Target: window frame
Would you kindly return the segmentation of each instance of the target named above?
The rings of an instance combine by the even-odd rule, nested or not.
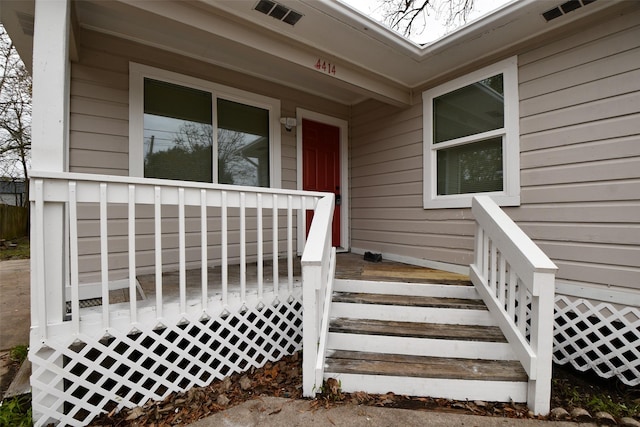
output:
[[[455,208],[462,208],[471,207],[472,198],[477,195],[489,195],[500,206],[520,206],[520,151],[518,78],[517,57],[514,56],[455,79],[423,92],[423,201],[424,209]],[[438,97],[493,76],[503,73],[504,105],[504,128],[483,132],[434,144],[433,121],[433,100]],[[443,195],[437,195],[437,154],[439,150],[466,145],[494,138],[502,135],[503,191]]]
[[[212,120],[214,140],[212,144],[212,180],[213,184],[218,184],[218,168],[217,155],[218,151],[217,132],[217,102],[219,98],[268,110],[269,117],[269,188],[281,188],[281,130],[279,119],[281,111],[280,100],[190,76],[136,63],[130,61],[129,66],[129,175],[135,177],[144,177],[144,79],[148,78],[208,92],[212,94]]]

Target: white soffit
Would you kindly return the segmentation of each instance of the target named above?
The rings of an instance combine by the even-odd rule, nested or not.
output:
[[[505,51],[511,47],[618,4],[624,3],[624,0],[599,0],[578,9],[556,20],[548,22],[541,15],[566,0],[516,0],[430,44],[421,47],[337,0],[277,0],[278,2],[303,14],[303,18],[293,27],[252,9],[259,0],[202,0],[202,2],[227,12],[270,31],[308,45],[342,61],[349,62],[409,88],[415,88],[444,74],[482,59]]]
[[[124,38],[209,62],[218,65],[306,91],[349,105],[371,97],[404,106],[410,102],[410,93],[408,89],[347,63],[341,69],[340,75],[335,77],[315,70],[313,64],[322,56],[319,51],[311,51],[303,45],[273,32],[258,29],[254,24],[221,14],[197,2],[142,1],[138,2],[98,1],[85,1],[77,3],[77,15],[83,28]]]

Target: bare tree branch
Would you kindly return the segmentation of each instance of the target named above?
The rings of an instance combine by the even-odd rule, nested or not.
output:
[[[28,179],[28,171],[30,163],[31,135],[31,78],[20,58],[5,29],[0,24],[0,173],[3,177],[14,181],[18,179]],[[28,201],[28,193],[22,200]]]
[[[450,28],[466,23],[469,13],[472,9],[474,4],[474,0],[379,0],[382,8],[384,21],[389,27],[397,31],[406,37],[421,33],[426,30],[426,17],[432,15],[438,16],[443,18],[442,22],[445,27]]]

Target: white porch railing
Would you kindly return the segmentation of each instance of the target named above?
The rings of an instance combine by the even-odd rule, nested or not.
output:
[[[472,211],[477,223],[475,250],[475,261],[470,267],[471,280],[482,297],[523,366],[529,377],[528,396],[528,406],[536,414],[547,414],[550,409],[550,403],[554,307],[554,283],[557,267],[519,227],[487,196],[479,196],[473,198]]]
[[[326,342],[328,330],[329,316],[336,261],[336,250],[331,246],[332,232],[332,221],[334,209],[334,197],[326,197],[319,201],[307,240],[307,246],[302,258],[303,290],[303,367],[303,396],[312,397],[319,391],[323,381],[324,359],[326,351]]]
[[[234,257],[240,265],[240,299],[245,302],[247,289],[247,247],[250,243],[256,250],[250,257],[257,262],[257,284],[258,300],[262,299],[264,288],[262,269],[265,258],[273,261],[273,287],[276,294],[279,290],[278,263],[284,249],[287,266],[286,284],[290,288],[293,284],[294,234],[296,226],[293,213],[315,209],[317,202],[327,194],[306,192],[135,178],[66,173],[62,174],[34,172],[32,198],[34,205],[34,257],[37,261],[35,275],[40,278],[35,284],[36,305],[45,309],[39,310],[36,324],[43,338],[47,336],[47,326],[65,321],[64,316],[58,319],[46,318],[52,306],[62,305],[62,301],[47,300],[47,276],[45,259],[53,256],[44,247],[51,249],[50,242],[39,241],[49,225],[45,223],[44,208],[47,204],[65,204],[67,211],[69,266],[68,282],[71,290],[70,315],[74,333],[80,332],[80,296],[81,292],[80,275],[81,252],[77,243],[81,240],[79,211],[96,206],[100,217],[93,219],[98,222],[100,292],[96,297],[102,298],[102,326],[105,330],[111,327],[109,293],[115,281],[110,279],[110,246],[116,238],[108,233],[110,219],[107,211],[116,205],[126,211],[126,248],[129,302],[129,323],[133,325],[140,321],[137,294],[139,288],[136,278],[140,271],[155,273],[156,281],[154,312],[157,320],[162,320],[166,301],[163,297],[163,270],[167,262],[163,260],[163,229],[168,228],[173,235],[177,227],[177,239],[179,283],[179,309],[183,314],[187,309],[186,272],[189,265],[197,265],[201,270],[200,310],[206,312],[211,290],[207,281],[207,269],[209,265],[220,265],[222,280],[220,292],[224,307],[228,305],[228,273],[230,238],[230,210],[234,209],[237,222],[234,245],[237,249]],[[147,217],[147,226],[152,223],[153,230],[145,232],[153,241],[153,265],[139,266],[136,246],[143,232],[137,231],[142,220],[135,212],[145,206],[152,209],[151,218]],[[186,257],[186,240],[187,234],[185,212],[189,207],[198,209],[198,217],[190,220],[199,222],[198,236],[200,256],[189,262]],[[208,208],[218,208],[220,217],[215,232],[220,235],[219,240],[212,239],[208,228]],[[177,218],[165,217],[162,211],[168,207],[177,207]],[[247,239],[248,212],[252,212],[252,242]],[[212,245],[219,245],[219,260],[210,254]],[[287,229],[285,242],[278,241],[282,229]],[[269,213],[271,225],[264,225],[264,215]],[[269,246],[264,233],[270,234],[271,242]],[[300,215],[304,230],[306,215]],[[264,247],[271,246],[270,253],[265,254]],[[286,214],[286,224],[278,224]],[[167,221],[178,222],[176,226]]]
[[[180,391],[272,361],[300,349],[303,338],[302,292],[306,286],[316,291],[315,272],[303,272],[303,287],[294,276],[296,244],[304,259],[315,259],[319,249],[325,266],[330,258],[324,243],[331,239],[317,234],[331,229],[333,194],[85,174],[32,172],[32,321],[30,359],[33,363],[32,386],[35,425],[58,424],[83,425],[102,412],[144,404],[148,399],[161,400],[171,392]],[[138,278],[142,273],[154,278],[150,297],[141,301]],[[316,210],[307,244],[303,241],[307,210]],[[114,286],[123,287],[127,297],[119,301],[112,300]],[[97,306],[81,308],[81,300],[91,297],[98,300]],[[169,269],[177,279],[178,285],[166,283]],[[215,284],[209,279],[214,265],[217,274]],[[272,277],[266,271],[271,263]],[[237,282],[229,276],[237,273]]]

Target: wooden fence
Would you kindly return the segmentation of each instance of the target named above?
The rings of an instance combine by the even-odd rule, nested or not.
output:
[[[28,225],[29,215],[27,207],[23,207],[0,204],[0,239],[12,239],[27,236],[28,234]]]

